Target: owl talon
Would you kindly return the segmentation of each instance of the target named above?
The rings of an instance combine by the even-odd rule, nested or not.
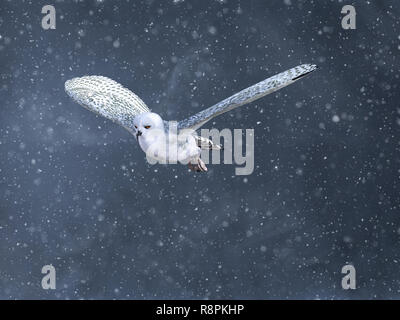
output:
[[[198,167],[199,167],[201,172],[207,172],[208,170],[204,162],[199,158],[198,159]]]
[[[194,164],[190,162],[188,164],[189,169],[192,171],[197,172],[206,172],[208,170],[203,161],[200,158],[197,160],[197,164]]]

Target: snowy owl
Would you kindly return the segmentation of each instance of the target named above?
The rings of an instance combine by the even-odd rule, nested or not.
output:
[[[134,135],[142,150],[149,156],[160,161],[173,161],[188,165],[192,171],[201,172],[207,171],[205,164],[200,157],[202,149],[221,149],[221,145],[216,145],[209,139],[197,135],[196,130],[215,117],[240,106],[244,105],[289,85],[315,70],[318,66],[311,64],[303,64],[273,76],[245,89],[218,103],[184,120],[177,122],[175,130],[180,138],[176,140],[176,134],[171,134],[171,126],[169,122],[165,121],[156,113],[151,112],[147,106],[137,95],[113,80],[103,76],[86,76],[74,78],[65,82],[65,91],[72,99],[87,109],[113,121],[121,125]],[[172,144],[177,152],[168,152]],[[183,132],[188,134],[179,135]]]

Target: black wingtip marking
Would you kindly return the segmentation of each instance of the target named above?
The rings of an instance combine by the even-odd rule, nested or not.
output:
[[[299,79],[307,75],[313,71],[309,71],[309,72],[302,74],[292,79],[292,81],[298,80]]]

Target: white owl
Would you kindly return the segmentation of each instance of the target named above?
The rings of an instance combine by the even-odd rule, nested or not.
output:
[[[179,162],[188,165],[192,171],[203,172],[208,170],[200,157],[201,149],[221,149],[219,145],[213,144],[211,140],[199,136],[194,132],[211,119],[219,115],[276,91],[296,81],[315,70],[318,66],[311,64],[304,64],[278,74],[245,89],[222,101],[213,106],[177,123],[178,134],[184,131],[189,133],[182,135],[184,139],[176,139],[176,134],[171,134],[171,129],[168,122],[163,120],[157,113],[153,113],[139,97],[132,92],[113,80],[102,76],[87,76],[76,78],[66,81],[65,90],[72,99],[84,107],[121,125],[135,136],[141,148],[147,155],[160,161],[171,162]],[[171,145],[175,145],[176,152],[167,152],[171,149]]]

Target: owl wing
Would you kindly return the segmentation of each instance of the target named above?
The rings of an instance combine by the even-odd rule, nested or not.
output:
[[[142,100],[135,94],[112,79],[102,76],[85,76],[71,79],[65,82],[65,91],[73,100],[87,109],[113,121],[121,125],[132,132],[133,130],[133,120],[137,114],[151,111]]]
[[[273,76],[239,92],[209,108],[202,111],[178,123],[178,129],[189,129],[196,130],[210,120],[219,115],[238,107],[251,102],[291,84],[308,74],[316,70],[317,66],[312,64],[303,64]]]

